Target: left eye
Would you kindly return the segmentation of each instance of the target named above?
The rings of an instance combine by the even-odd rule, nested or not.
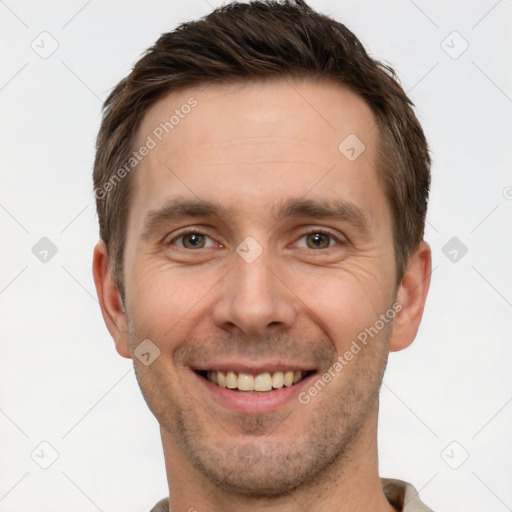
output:
[[[319,231],[315,231],[303,235],[300,239],[305,239],[306,243],[306,248],[319,249],[325,249],[331,247],[331,242],[336,241],[336,238],[329,234]]]

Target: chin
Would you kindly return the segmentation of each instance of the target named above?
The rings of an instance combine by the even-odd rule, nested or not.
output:
[[[223,491],[236,495],[254,498],[271,498],[275,499],[288,494],[299,488],[303,488],[319,480],[321,475],[343,457],[344,453],[350,445],[353,436],[349,435],[344,443],[333,449],[330,443],[318,442],[315,435],[302,440],[291,436],[278,441],[272,440],[271,435],[256,438],[250,441],[242,441],[228,440],[208,446],[204,442],[194,446],[184,446],[187,457],[196,469]]]

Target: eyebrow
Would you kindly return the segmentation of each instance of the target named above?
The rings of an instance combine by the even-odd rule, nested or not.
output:
[[[344,221],[353,225],[363,234],[368,234],[370,230],[370,223],[368,218],[361,208],[353,203],[342,199],[332,200],[316,200],[300,198],[291,198],[270,206],[270,212],[275,221],[278,222],[286,218],[304,217],[318,219]],[[225,218],[233,215],[232,211],[218,202],[200,199],[178,198],[171,199],[166,205],[159,209],[149,211],[144,221],[143,236],[145,238],[172,222],[182,217]]]
[[[367,216],[360,207],[353,203],[342,199],[330,200],[314,200],[299,198],[301,199],[290,199],[272,206],[273,217],[278,221],[291,217],[307,217],[317,219],[324,219],[342,221],[353,224],[358,230],[365,234],[370,233],[370,222]]]
[[[188,217],[215,217],[222,218],[228,215],[229,211],[222,205],[218,203],[210,201],[198,199],[175,198],[169,201],[169,203],[159,209],[149,211],[145,218],[142,236],[145,238],[166,225],[179,218]]]

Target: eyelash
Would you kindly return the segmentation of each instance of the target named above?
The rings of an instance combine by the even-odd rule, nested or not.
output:
[[[186,230],[181,232],[166,243],[166,245],[171,245],[178,240],[191,234],[195,234],[211,238],[209,235],[197,229],[191,228],[187,228]],[[339,244],[344,244],[338,237],[331,233],[331,232],[319,229],[312,229],[302,234],[298,239],[298,240],[311,234],[320,234],[325,235]],[[331,246],[323,249],[317,249],[318,251],[322,250],[324,251],[331,248]],[[184,247],[180,247],[181,249],[192,250]]]

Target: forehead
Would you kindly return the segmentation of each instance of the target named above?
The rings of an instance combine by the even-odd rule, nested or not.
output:
[[[145,115],[138,132],[136,147],[151,146],[134,173],[130,210],[131,218],[141,219],[146,212],[160,207],[173,196],[209,197],[214,193],[219,200],[236,205],[265,202],[271,204],[282,200],[285,195],[302,196],[328,193],[332,195],[346,194],[358,196],[360,201],[370,203],[372,193],[379,193],[375,165],[378,132],[374,115],[361,97],[331,81],[275,81],[206,85],[172,92],[152,106]]]

